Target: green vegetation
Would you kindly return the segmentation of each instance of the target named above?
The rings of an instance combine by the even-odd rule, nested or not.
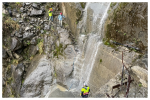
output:
[[[102,61],[102,59],[100,59],[100,64]]]
[[[5,16],[4,15],[2,22],[3,20],[3,26],[2,24],[3,27],[2,28],[3,32],[2,30],[3,34],[4,35],[10,33],[14,30],[18,30],[20,26],[19,25],[19,24],[11,19],[11,17]]]
[[[35,27],[39,30],[42,28],[39,26]],[[27,21],[28,21],[28,20],[27,19]]]
[[[49,2],[51,3],[47,3],[45,7],[47,11],[48,10],[50,9],[48,8],[51,8],[55,6],[57,4],[53,2]]]
[[[108,10],[107,13],[110,14],[111,10]]]
[[[21,7],[22,6],[21,2],[16,2],[16,4],[14,4],[18,7]]]
[[[120,8],[123,8],[129,3],[123,2],[119,4]]]
[[[142,84],[140,82],[139,87],[142,87]]]
[[[25,83],[24,82],[24,79],[22,79],[21,84]]]
[[[28,42],[25,44],[30,45],[31,44],[30,41],[26,41]]]
[[[12,59],[11,62],[11,64],[17,65],[19,61],[20,60],[14,59]]]
[[[54,27],[52,25],[51,30],[54,31]]]
[[[107,38],[108,39],[103,38],[103,41],[104,45],[107,45],[115,49],[116,50],[117,50],[116,47],[118,47],[114,44],[112,44],[108,41],[111,41]],[[115,41],[114,40],[114,42],[115,42]]]
[[[46,34],[46,32],[48,31],[44,30],[44,34]]]
[[[86,2],[80,2],[82,8],[84,9],[86,4]]]
[[[112,8],[117,4],[116,2],[112,2],[110,5],[111,9]]]
[[[58,59],[58,55],[64,55],[62,54],[63,52],[63,45],[61,43],[58,47],[57,45],[55,46],[56,48],[54,51],[54,58],[56,55]]]
[[[38,39],[38,44],[40,56],[43,52],[43,47],[44,43],[43,45],[43,39],[39,40]]]

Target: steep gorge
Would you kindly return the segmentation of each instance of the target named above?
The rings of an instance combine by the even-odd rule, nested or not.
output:
[[[100,3],[102,2],[94,3],[41,3],[9,3],[3,7],[5,7],[5,12],[2,23],[7,25],[5,18],[7,17],[11,8],[13,17],[10,18],[13,20],[16,25],[15,29],[10,31],[3,30],[3,97],[80,97],[79,94],[84,81],[90,86],[91,90],[90,97],[107,97],[106,93],[113,95],[118,91],[116,88],[112,94],[111,93],[112,86],[121,83],[122,57],[122,50],[124,53],[124,58],[123,56],[124,63],[130,71],[131,77],[135,80],[131,84],[129,93],[129,97],[147,97],[148,84],[147,73],[148,68],[147,59],[148,59],[147,52],[148,43],[147,42],[147,15],[147,3]],[[57,22],[57,17],[61,10],[66,18],[63,22],[63,28],[60,28]],[[50,6],[54,9],[54,23],[49,22],[48,19],[47,11]],[[122,97],[126,93],[124,88],[116,97]],[[125,70],[124,82],[128,80],[127,72]],[[138,23],[135,23],[133,16],[135,16]],[[15,30],[18,24],[20,28],[19,30]],[[18,8],[13,8],[16,4]],[[126,19],[130,19],[127,23]],[[140,94],[141,90],[143,94]]]

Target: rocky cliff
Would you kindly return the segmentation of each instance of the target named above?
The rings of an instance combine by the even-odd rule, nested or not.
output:
[[[108,97],[106,93],[113,97],[124,97],[126,90],[126,85],[123,85],[122,88],[119,87],[112,90],[113,86],[121,83],[122,77],[122,51],[123,53],[123,62],[129,71],[125,70],[123,76],[123,82],[127,82],[129,78],[128,75],[130,74],[132,82],[131,81],[128,97],[147,97],[148,89],[148,52],[147,54],[148,46],[147,19],[148,3],[97,3],[81,3],[83,2],[75,3],[57,3],[49,2],[51,3],[37,2],[23,2],[5,3],[3,5],[3,27],[2,34],[3,38],[2,53],[2,69],[2,83],[3,89],[2,93],[3,97],[42,97],[80,97],[79,93],[84,81],[90,86],[91,90],[89,97]],[[61,28],[58,23],[57,18],[61,11],[66,18],[63,21],[63,27]],[[53,7],[53,13],[54,21],[52,22],[48,20],[48,9]]]

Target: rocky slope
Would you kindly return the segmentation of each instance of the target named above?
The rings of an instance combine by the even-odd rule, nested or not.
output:
[[[59,14],[59,3],[42,3],[38,2],[40,3],[3,3],[3,7],[5,11],[3,14],[3,26],[4,24],[3,31],[3,97],[41,97],[45,96],[48,90],[47,90],[50,85],[47,85],[52,83],[54,77],[56,77],[57,69],[59,70],[59,68],[55,68],[54,66],[58,67],[54,62],[58,60],[53,60],[53,66],[50,66],[52,58],[58,59],[59,58],[64,58],[63,55],[66,55],[66,57],[70,57],[68,52],[70,48],[74,50],[74,46],[71,45],[75,43],[73,36],[68,31],[64,29],[60,28],[57,22],[57,17]],[[51,6],[54,10],[54,23],[51,23],[51,22],[47,20],[48,16],[47,12]],[[69,71],[65,70],[67,75],[71,72],[72,68],[71,66],[71,68],[67,70]],[[67,29],[67,23],[63,26]],[[37,71],[39,76],[39,77],[37,77]],[[13,23],[15,26],[17,27],[13,27]],[[42,67],[43,72],[39,70],[41,70]],[[63,53],[64,50],[66,54]],[[40,71],[40,75],[38,71]],[[41,78],[40,80],[39,78],[40,76]],[[34,92],[37,91],[38,89],[38,92]],[[62,63],[63,64],[64,59]]]

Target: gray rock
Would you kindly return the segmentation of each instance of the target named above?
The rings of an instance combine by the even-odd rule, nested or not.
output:
[[[40,9],[40,6],[38,4],[34,3],[33,2],[32,7],[33,7],[37,9]]]
[[[27,15],[30,16],[30,11],[27,11]]]
[[[29,3],[25,3],[26,5],[27,6],[28,6],[32,3],[27,2]]]
[[[4,59],[8,57],[8,55],[5,49],[2,47],[2,58],[4,58]]]
[[[22,45],[21,41],[14,37],[12,38],[11,51],[19,49],[23,46]]]
[[[41,30],[41,34],[45,33],[44,32],[44,30]]]
[[[10,58],[14,58],[12,54],[11,50],[7,50],[9,49],[6,50],[8,55],[9,55]]]
[[[25,7],[26,3],[24,2],[23,1],[22,6]]]
[[[51,66],[49,62],[46,58],[46,56],[41,56],[40,58],[38,57],[34,59],[33,58],[34,62],[30,62],[32,63],[29,65],[32,65],[28,67],[29,71],[27,74],[26,78],[23,84],[23,87],[21,89],[21,97],[38,97],[42,95],[43,96],[45,96],[48,91],[49,87],[50,89],[50,85],[52,82],[52,72],[54,71],[52,66]]]
[[[21,19],[19,22],[20,24],[24,22],[22,21]]]
[[[29,32],[25,32],[23,35],[23,39],[29,39],[33,37],[34,35],[34,34]]]
[[[27,31],[31,29],[28,25],[25,29],[25,31]]]
[[[40,9],[43,11],[45,11],[45,7],[43,6],[42,5]]]
[[[20,12],[24,13],[22,12],[24,12],[24,8],[22,6],[20,9]]]
[[[30,45],[29,48],[29,56],[31,56],[35,55],[38,51],[38,45],[34,46],[35,45]]]
[[[74,46],[72,45],[67,45],[67,48],[64,50],[66,57],[70,59],[71,58],[75,57],[76,55],[76,51],[74,50]]]
[[[16,16],[18,18],[20,18],[21,15],[17,13]]]
[[[46,24],[44,24],[44,30],[50,30],[50,26]]]
[[[16,53],[13,53],[13,56],[17,59],[21,57]]]
[[[32,40],[30,42],[30,43],[35,45],[36,43],[37,45],[37,37],[36,37],[32,38]]]
[[[22,38],[24,36],[22,35],[21,34],[17,32],[15,35],[16,36],[20,38]]]
[[[27,17],[27,13],[23,13],[22,17],[24,18]]]
[[[21,84],[23,72],[24,70],[24,66],[21,62],[20,64],[16,65],[18,66],[12,65],[11,64],[12,74],[13,72],[12,76],[13,74],[14,84],[13,88],[15,91],[15,93],[19,95],[20,93]]]
[[[41,10],[33,9],[31,12],[30,16],[36,16],[43,15],[43,11]]]

